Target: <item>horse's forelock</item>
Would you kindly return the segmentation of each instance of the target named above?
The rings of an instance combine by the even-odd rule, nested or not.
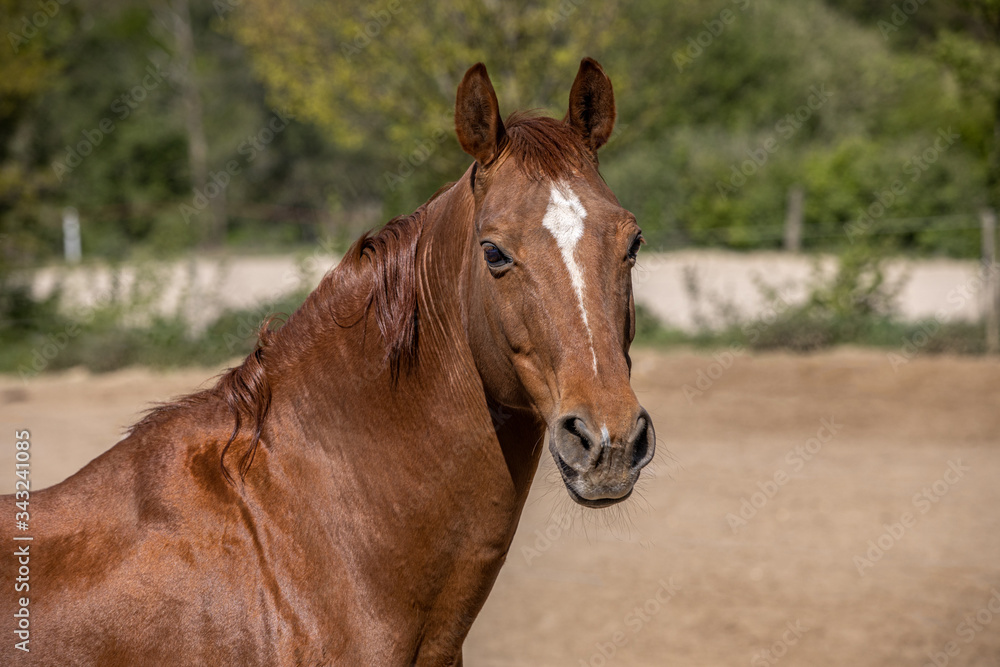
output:
[[[562,178],[570,171],[583,169],[586,164],[593,164],[591,155],[577,132],[564,122],[548,117],[535,115],[531,112],[513,112],[505,122],[508,143],[506,149],[526,174],[535,178],[543,176],[551,180]]]

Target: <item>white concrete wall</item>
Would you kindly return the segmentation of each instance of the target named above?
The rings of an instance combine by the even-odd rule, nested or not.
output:
[[[804,298],[817,267],[828,272],[834,270],[833,258],[772,252],[742,253],[712,250],[687,250],[668,253],[641,252],[634,278],[636,301],[648,307],[667,324],[692,332],[703,324],[714,328],[725,324],[728,317],[751,318],[767,307],[758,285],[764,284],[777,289],[790,303]],[[167,314],[179,308],[197,328],[212,320],[223,307],[242,308],[268,304],[300,285],[300,275],[312,287],[339,258],[318,251],[310,255],[252,256],[221,258],[201,257],[159,265],[156,270],[164,287],[154,310]],[[977,262],[934,258],[930,260],[894,260],[887,266],[890,281],[905,281],[898,299],[899,316],[910,321],[939,315],[942,320],[978,319],[986,306]],[[107,297],[112,283],[110,269],[98,267],[49,268],[38,271],[34,282],[36,295],[48,294],[58,280],[62,282],[70,307],[91,305]],[[125,290],[134,283],[135,270],[126,266],[119,278]]]
[[[649,308],[665,323],[687,331],[696,330],[701,322],[712,328],[725,324],[727,312],[740,319],[750,319],[767,307],[759,285],[775,288],[788,302],[800,302],[806,295],[817,270],[829,273],[836,267],[834,258],[773,252],[741,253],[712,250],[686,250],[670,253],[641,253],[634,277],[635,300]],[[923,260],[893,260],[885,265],[888,282],[904,281],[897,299],[899,317],[906,320],[919,320],[937,316],[943,321],[979,319],[984,311],[986,302],[982,281],[981,265],[976,261],[941,259]],[[692,292],[691,284],[697,285],[697,294]]]
[[[158,296],[147,312],[163,314],[182,313],[195,329],[206,326],[224,309],[266,307],[304,284],[313,287],[340,258],[320,251],[310,255],[258,256],[227,257],[223,258],[197,257],[187,260],[159,264],[149,263],[143,266],[143,279],[137,283],[151,282],[160,285]],[[49,295],[57,284],[61,285],[64,296],[64,306],[69,310],[105,304],[113,297],[113,273],[108,267],[90,266],[77,268],[51,267],[37,271],[33,284],[35,296]],[[125,266],[118,272],[117,294],[128,294],[137,284],[135,266]]]

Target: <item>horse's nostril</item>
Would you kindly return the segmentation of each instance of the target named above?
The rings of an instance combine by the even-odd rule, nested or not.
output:
[[[602,453],[598,441],[594,438],[585,421],[577,416],[572,415],[563,418],[559,421],[557,430],[553,433],[552,442],[553,451],[571,468],[581,474],[594,468],[600,461]]]
[[[555,456],[556,463],[565,479],[570,480],[574,479],[579,476],[579,473],[570,466],[559,456]]]
[[[571,417],[564,420],[563,427],[569,434],[579,442],[585,451],[590,451],[591,447],[591,443],[584,430],[582,421],[579,418]]]
[[[640,468],[644,466],[651,460],[655,445],[655,436],[650,419],[644,409],[637,422],[637,430],[632,445],[632,454],[631,458],[632,468]]]

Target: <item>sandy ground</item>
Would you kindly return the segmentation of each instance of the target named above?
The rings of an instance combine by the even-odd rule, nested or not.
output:
[[[894,369],[883,352],[842,350],[814,356],[772,355],[736,358],[727,368],[709,354],[637,352],[633,385],[655,421],[659,442],[656,459],[625,508],[588,512],[570,503],[546,453],[508,561],[465,646],[467,666],[740,665],[1000,665],[1000,361],[919,357]],[[0,379],[0,472],[0,491],[13,488],[13,427],[32,429],[32,476],[37,486],[59,481],[111,444],[148,403],[197,388],[213,371],[201,369],[165,374],[136,369],[96,377],[77,371],[39,377],[27,384],[10,377]]]

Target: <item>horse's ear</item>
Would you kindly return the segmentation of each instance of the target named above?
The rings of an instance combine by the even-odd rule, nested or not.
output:
[[[606,143],[611,136],[616,116],[614,97],[611,81],[598,62],[590,58],[584,58],[581,63],[570,93],[569,108],[565,121],[579,133],[592,154],[596,155],[598,149]]]
[[[481,63],[477,63],[467,71],[458,89],[456,101],[455,118],[456,133],[463,150],[475,158],[481,166],[486,166],[498,155],[505,141],[506,133],[500,114],[497,98],[485,66]]]

